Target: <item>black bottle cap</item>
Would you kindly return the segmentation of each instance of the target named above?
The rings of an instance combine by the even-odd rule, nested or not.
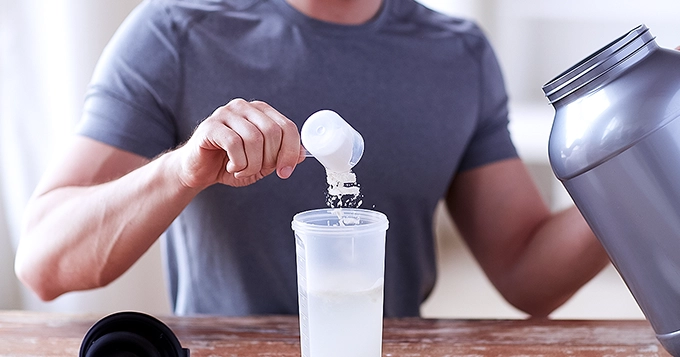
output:
[[[143,357],[149,356],[158,357],[189,357],[189,350],[182,348],[180,342],[168,326],[159,320],[147,314],[136,312],[119,312],[107,316],[96,322],[87,332],[82,342],[79,357]]]

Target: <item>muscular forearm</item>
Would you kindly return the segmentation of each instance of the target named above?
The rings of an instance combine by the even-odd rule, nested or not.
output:
[[[569,299],[581,287],[605,267],[609,260],[605,252],[575,207],[549,217],[539,226],[503,280],[499,289],[505,292],[505,297],[514,305],[533,316],[546,316]]]
[[[249,185],[274,172],[282,178],[289,178],[298,162],[304,160],[296,125],[266,103],[235,99],[218,109],[202,122],[185,144],[149,163],[144,157],[89,138],[77,136],[59,163],[46,173],[28,208],[25,228],[16,257],[17,276],[43,299],[52,299],[65,292],[103,286],[122,274],[144,253],[201,189],[216,184],[222,184],[236,187]]]
[[[50,300],[68,291],[86,289],[106,285],[124,272],[146,251],[195,195],[199,190],[183,187],[175,174],[177,162],[174,153],[169,153],[113,181],[93,186],[67,186],[54,189],[33,198],[27,211],[27,220],[16,258],[17,275],[43,299]]]

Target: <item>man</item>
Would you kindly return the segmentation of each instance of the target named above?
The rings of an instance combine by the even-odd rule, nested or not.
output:
[[[334,109],[365,137],[365,154],[355,169],[366,207],[385,212],[390,220],[386,250],[385,315],[414,317],[435,283],[432,217],[438,199],[443,198],[473,254],[496,287],[511,304],[534,316],[548,316],[608,263],[606,255],[575,208],[551,215],[512,146],[507,129],[507,99],[496,60],[487,41],[474,24],[435,13],[410,0],[275,0],[171,1],[149,0],[134,11],[106,49],[94,75],[80,128],[66,157],[44,176],[28,208],[25,232],[17,254],[16,271],[21,280],[46,301],[70,291],[104,286],[122,274],[163,234],[172,306],[176,314],[210,313],[231,315],[297,313],[295,254],[290,222],[294,213],[322,206],[325,175],[320,164],[303,158],[297,129],[308,115],[320,109]]]

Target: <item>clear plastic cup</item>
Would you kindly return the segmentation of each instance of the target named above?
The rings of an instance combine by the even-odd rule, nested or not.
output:
[[[382,353],[383,302],[385,239],[388,221],[384,214],[372,210],[340,208],[310,210],[295,215],[292,224],[296,239],[300,331],[302,357],[340,357],[353,356],[380,357]]]

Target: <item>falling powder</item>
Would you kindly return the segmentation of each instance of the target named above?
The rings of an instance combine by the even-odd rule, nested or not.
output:
[[[326,169],[328,188],[326,199],[327,206],[331,208],[358,208],[362,203],[363,194],[361,195],[359,185],[356,180],[356,176],[352,171],[342,172],[337,172]]]

